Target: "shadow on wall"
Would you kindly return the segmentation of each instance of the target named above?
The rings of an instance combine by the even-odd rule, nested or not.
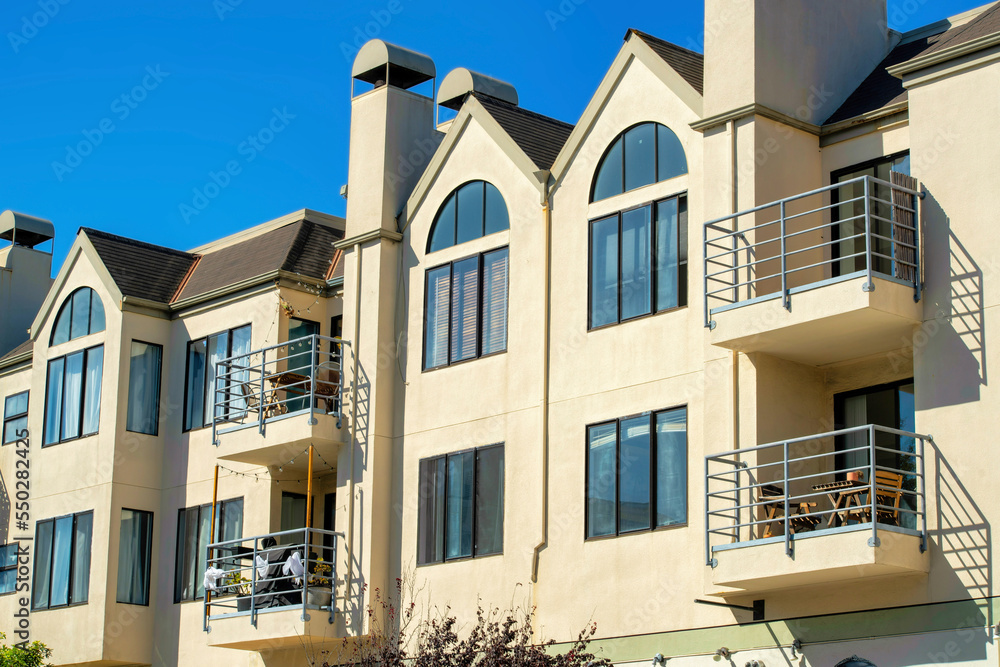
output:
[[[934,596],[943,599],[956,599],[956,594],[973,599],[990,599],[992,592],[991,526],[985,516],[939,448],[936,442],[926,452],[931,458],[933,481],[933,495],[936,507],[934,521],[930,523],[929,540],[932,551],[932,576],[939,567],[953,577],[939,584],[949,589],[931,592]],[[969,638],[967,651],[978,644],[983,651],[988,638],[982,628],[994,625],[990,604],[986,604],[982,611],[976,614],[979,618],[966,619],[965,626],[978,626],[981,637]],[[987,617],[981,617],[984,611]]]
[[[914,335],[914,355],[921,358],[924,378],[939,378],[948,380],[925,382],[918,393],[918,410],[975,402],[980,399],[980,387],[987,384],[987,372],[983,292],[984,274],[979,264],[951,229],[949,220],[932,194],[928,193],[923,203],[926,297],[924,326]]]
[[[351,473],[355,480],[370,479],[373,472],[370,468],[370,446],[369,435],[371,396],[371,382],[367,371],[359,361],[355,380],[357,391],[356,406],[347,406],[346,414],[355,419],[354,430],[354,442],[350,444],[355,448],[355,468]],[[345,631],[349,634],[360,635],[364,628],[365,612],[365,593],[367,585],[360,555],[365,553],[364,532],[355,524],[353,557],[348,565],[352,574],[350,590],[344,592],[349,601],[345,610]],[[363,487],[359,485],[355,487],[355,516],[365,516]],[[352,354],[357,354],[357,348],[351,347]],[[356,521],[355,517],[349,517],[349,521]]]
[[[8,543],[10,521],[11,515],[11,506],[10,497],[2,473],[0,473],[0,544],[4,544]]]

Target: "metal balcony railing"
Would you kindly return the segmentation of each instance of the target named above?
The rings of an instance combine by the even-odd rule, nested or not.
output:
[[[312,528],[290,530],[208,544],[206,555],[206,585],[212,578],[215,584],[206,587],[204,606],[204,631],[210,631],[210,621],[246,615],[255,628],[259,613],[301,608],[303,621],[309,620],[308,610],[328,611],[330,624],[334,622],[335,613],[336,557],[338,541],[344,537],[341,533]]]
[[[826,284],[865,276],[864,291],[874,291],[873,276],[913,286],[915,300],[919,302],[921,287],[921,227],[919,203],[922,196],[915,179],[893,172],[893,183],[866,175],[709,221],[703,228],[705,326],[714,329],[713,314],[755,302],[779,298],[790,311],[792,294]]]
[[[849,530],[871,530],[870,547],[880,546],[879,529],[921,536],[921,552],[926,549],[926,517],[924,463],[925,442],[931,437],[876,425],[865,425],[705,456],[705,553],[707,565],[715,566],[714,552],[723,546],[784,541],[787,555],[792,556],[795,539]]]
[[[344,395],[342,361],[349,344],[342,339],[311,335],[222,360],[216,365],[213,425],[213,443],[219,444],[218,435],[256,425],[262,435],[268,422],[294,415],[309,413],[309,425],[316,425],[316,411],[337,416],[338,429],[341,425]]]

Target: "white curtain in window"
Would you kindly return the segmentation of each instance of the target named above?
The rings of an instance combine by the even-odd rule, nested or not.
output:
[[[63,388],[63,414],[61,437],[57,440],[65,440],[75,438],[80,435],[80,418],[83,371],[83,351],[66,357],[65,368],[65,376]]]
[[[148,596],[150,569],[150,533],[152,513],[123,509],[121,522],[118,567],[117,592],[117,602],[144,605],[148,604]]]
[[[508,303],[508,252],[506,248],[495,252],[485,254],[483,260],[483,276],[482,355],[505,350],[506,346]]]
[[[98,432],[102,381],[103,357],[103,347],[96,347],[87,351],[85,400],[83,420],[83,434],[92,434]]]
[[[127,424],[127,430],[147,434],[157,434],[157,428],[162,348],[133,340],[131,347]]]

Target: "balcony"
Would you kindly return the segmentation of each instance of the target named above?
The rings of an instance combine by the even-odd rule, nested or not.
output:
[[[822,365],[897,349],[921,320],[921,246],[920,195],[916,180],[894,172],[892,183],[866,175],[707,222],[703,229],[705,322],[713,345],[743,352],[763,352],[808,365]]]
[[[342,358],[350,344],[342,339],[311,335],[225,359],[217,363],[215,371],[216,393],[212,440],[215,445],[222,446],[222,436],[228,436],[219,458],[259,465],[277,465],[286,463],[292,451],[312,443],[326,460],[334,460],[340,445],[344,442],[343,423],[344,388],[342,378]]]
[[[713,594],[723,596],[799,587],[866,577],[925,573],[929,570],[924,477],[924,449],[929,437],[875,425],[867,425],[706,456],[705,557],[712,569]]]
[[[343,534],[312,528],[305,528],[215,543],[207,547],[206,584],[212,574],[216,575],[213,587],[206,586],[204,609],[204,627],[210,646],[249,650],[301,649],[303,641],[316,648],[338,642],[335,622],[337,610],[336,585],[336,558],[338,543]]]

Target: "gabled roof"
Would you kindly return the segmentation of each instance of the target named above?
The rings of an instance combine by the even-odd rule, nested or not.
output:
[[[330,272],[335,251],[332,244],[343,237],[343,231],[310,220],[300,219],[239,241],[200,253],[186,252],[147,243],[87,228],[81,229],[94,248],[111,277],[123,295],[165,304],[194,297],[281,270],[324,281]]]
[[[573,125],[522,108],[504,101],[479,93],[472,93],[476,98],[504,130],[532,161],[539,170],[549,170],[573,129]]]
[[[196,259],[196,255],[88,228],[81,228],[80,232],[86,234],[122,294],[168,304]]]
[[[967,22],[948,29],[948,23],[942,23],[937,31],[911,39],[905,39],[899,43],[830,117],[823,124],[836,123],[907,101],[908,95],[901,79],[890,74],[887,69],[1000,31],[1000,1]]]
[[[28,339],[16,347],[0,357],[0,367],[7,365],[7,362],[13,361],[14,359],[23,355],[32,353],[33,340]]]
[[[334,253],[333,242],[343,237],[343,232],[305,220],[301,220],[267,232],[230,246],[202,255],[183,288],[173,301],[190,298],[278,270],[284,270],[321,280],[325,277]]]
[[[704,58],[703,54],[692,51],[635,29],[629,29],[625,37],[626,42],[630,34],[634,34],[644,42],[700,94],[704,94]]]

